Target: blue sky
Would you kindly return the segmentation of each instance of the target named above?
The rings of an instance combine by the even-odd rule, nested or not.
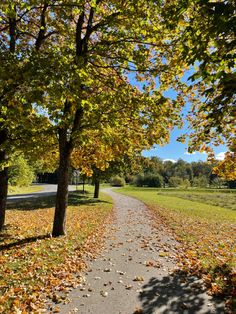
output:
[[[187,143],[184,144],[177,141],[177,138],[185,132],[189,132],[188,127],[187,121],[185,121],[182,129],[175,128],[170,134],[170,142],[162,147],[157,145],[152,149],[148,151],[143,151],[143,155],[147,157],[153,156],[157,156],[163,159],[163,160],[168,159],[175,161],[181,158],[182,159],[189,162],[203,160],[201,161],[206,161],[207,157],[206,153],[195,152],[192,154],[187,153],[187,147],[188,147]],[[223,156],[223,153],[227,151],[226,146],[220,145],[219,147],[215,147],[214,150],[217,159],[221,160]],[[174,91],[170,90],[165,93],[165,96],[171,98],[175,98],[176,94]],[[190,107],[189,103],[183,108],[182,113],[186,115]]]
[[[159,157],[164,160],[169,160],[176,161],[181,158],[182,159],[189,162],[203,160],[201,161],[206,161],[208,155],[204,153],[195,152],[192,154],[187,153],[187,143],[184,144],[177,141],[178,137],[187,131],[188,126],[186,121],[182,129],[173,128],[175,129],[170,133],[170,142],[164,146],[155,145],[153,148],[149,150],[143,151],[143,156],[148,157],[155,156]],[[215,155],[218,160],[222,160],[227,149],[226,145],[221,145],[214,148]],[[137,82],[134,75],[129,75],[129,79],[131,84],[136,86],[141,89],[143,83]],[[172,90],[168,90],[170,91],[165,92],[165,96],[174,99],[176,96],[176,92]],[[188,105],[183,109],[183,114],[186,115],[190,104],[186,104]],[[191,73],[190,71],[183,76],[185,81]]]
[[[177,142],[177,137],[183,133],[183,130],[174,129],[171,133],[170,140],[169,144],[167,144],[164,146],[157,146],[147,151],[143,151],[143,155],[147,157],[155,156],[159,157],[164,160],[169,159],[175,161],[181,158],[182,159],[189,162],[203,160],[201,161],[206,161],[207,157],[208,156],[204,153],[195,152],[192,154],[188,154],[187,151],[187,144],[183,144],[179,142]],[[215,148],[215,152],[216,156],[218,159],[222,159],[223,155],[222,153],[226,152],[226,150],[227,150],[225,146],[221,145],[221,146]]]

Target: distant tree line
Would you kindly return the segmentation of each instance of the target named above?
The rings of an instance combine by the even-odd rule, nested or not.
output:
[[[94,184],[97,189],[95,197],[99,196],[99,182],[108,182],[115,186],[122,186],[126,183],[133,184],[140,187],[146,186],[149,187],[165,187],[176,188],[180,187],[185,188],[192,187],[207,188],[205,187],[224,188],[236,188],[236,180],[227,181],[213,173],[214,163],[199,161],[189,163],[181,159],[176,162],[169,161],[164,161],[157,157],[149,157],[138,156],[127,159],[127,157],[111,163],[110,167],[103,171],[98,169],[93,169],[93,177],[87,177],[72,167],[70,169],[70,184],[81,184],[85,182]],[[39,183],[57,184],[58,180],[58,170],[48,172],[42,171],[42,167],[38,163],[30,162],[22,155],[15,157],[13,164],[9,169],[9,181],[12,186],[28,186],[33,180]]]
[[[215,165],[212,163],[201,161],[192,162],[190,163],[180,159],[176,162],[168,161],[164,161],[157,157],[139,157],[138,163],[139,167],[132,175],[125,175],[126,182],[132,183],[138,186],[161,187],[186,187],[184,188],[193,187],[201,187],[199,188],[210,187],[221,188],[223,187],[236,188],[236,180],[226,181],[214,174],[213,169]]]

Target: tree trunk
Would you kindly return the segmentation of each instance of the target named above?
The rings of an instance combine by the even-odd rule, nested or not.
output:
[[[63,130],[64,132],[59,133],[59,139],[60,157],[58,177],[58,183],[56,199],[56,203],[55,210],[53,227],[52,236],[56,237],[59,236],[65,235],[66,210],[68,203],[68,193],[69,175],[70,157],[72,149],[71,148],[70,143],[66,141],[66,132],[67,131]]]
[[[3,150],[1,150],[1,146],[6,142],[7,138],[7,133],[4,129],[0,131],[0,228],[1,231],[3,227],[5,222],[5,217],[6,205],[8,189],[8,167],[6,167],[3,165],[1,165],[2,164],[7,161],[7,155],[3,148]]]
[[[6,205],[8,189],[8,169],[6,166],[4,169],[0,171],[0,231],[2,230],[5,223],[5,217]],[[4,153],[0,152],[0,163],[3,159],[3,154],[5,155]]]
[[[85,194],[85,178],[83,176],[82,186],[83,184],[83,194]]]
[[[94,191],[94,198],[99,198],[99,193],[100,183],[99,179],[95,179],[94,182],[95,186]]]

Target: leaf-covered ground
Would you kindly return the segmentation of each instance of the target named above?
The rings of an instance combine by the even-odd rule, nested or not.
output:
[[[165,194],[162,190],[161,194],[155,189],[127,187],[119,190],[121,192],[136,197],[144,201],[153,211],[156,215],[157,220],[160,219],[171,228],[174,232],[178,241],[182,243],[185,249],[180,255],[180,262],[183,269],[189,272],[202,275],[209,289],[210,294],[227,295],[231,297],[229,302],[235,302],[236,284],[236,216],[235,211],[222,207],[204,204],[202,197],[200,202],[184,199],[182,194],[181,198],[174,195],[170,197],[169,192]],[[230,194],[226,194],[228,198],[232,196]]]
[[[103,195],[100,201],[94,201],[89,194],[82,195],[77,192],[72,192],[70,196],[67,218],[67,237],[51,238],[50,235],[52,224],[54,211],[53,207],[54,202],[54,198],[50,197],[24,201],[9,204],[11,208],[7,211],[6,229],[0,235],[0,313],[41,313],[44,306],[45,297],[51,297],[54,301],[58,298],[63,298],[65,303],[67,300],[65,293],[78,284],[81,279],[78,273],[84,266],[82,255],[85,251],[93,254],[101,237],[104,222],[110,215],[112,207],[111,199]],[[53,312],[58,312],[56,307]]]

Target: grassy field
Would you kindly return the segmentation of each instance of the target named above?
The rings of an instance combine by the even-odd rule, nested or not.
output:
[[[32,186],[25,187],[9,186],[8,189],[8,193],[9,195],[20,194],[25,194],[37,192],[42,190],[42,187],[34,185],[30,185]]]
[[[231,294],[236,292],[233,289],[236,283],[236,261],[235,257],[236,251],[236,194],[220,192],[209,193],[209,191],[190,191],[170,190],[147,188],[126,187],[118,190],[121,193],[135,197],[145,202],[153,211],[156,215],[156,221],[161,220],[169,226],[174,232],[177,238],[182,244],[185,249],[183,254],[180,257],[182,267],[196,273],[202,273],[205,280],[208,284],[210,291],[215,294]]]
[[[84,251],[94,253],[101,237],[103,224],[108,218],[112,208],[112,203],[109,197],[102,195],[100,200],[96,200],[92,199],[91,188],[89,193],[83,194],[77,191],[70,194],[67,216],[67,237],[51,238],[50,233],[52,228],[54,197],[47,197],[11,203],[6,215],[6,228],[0,235],[0,313],[39,313],[43,307],[45,296],[50,297],[56,302],[66,300],[65,296],[60,296],[63,291],[66,292],[78,283],[81,279],[77,276],[79,271],[84,265],[81,256]],[[96,241],[92,240],[95,236]]]
[[[211,205],[218,206],[229,209],[236,210],[236,195],[235,191],[231,190],[230,192],[218,190],[196,190],[192,189],[194,190],[168,190],[170,191],[160,190],[158,191],[158,195],[171,196],[202,203]]]

